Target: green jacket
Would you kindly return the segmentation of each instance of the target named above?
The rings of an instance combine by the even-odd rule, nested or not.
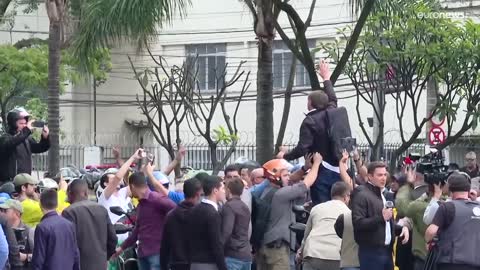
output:
[[[409,205],[413,200],[411,194],[413,190],[413,188],[408,184],[404,184],[397,192],[395,202],[395,206],[397,210],[397,216],[402,217],[406,216],[406,213]]]
[[[426,209],[431,199],[425,194],[421,196],[421,197],[414,201],[409,203],[406,212],[406,216],[411,219],[413,224],[412,243],[412,252],[414,256],[425,260],[427,255],[426,244],[424,237],[427,227],[423,220],[423,216]]]

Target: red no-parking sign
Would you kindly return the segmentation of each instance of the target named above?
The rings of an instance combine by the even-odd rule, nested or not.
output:
[[[436,145],[440,144],[444,142],[446,138],[446,134],[444,130],[440,127],[436,126],[431,128],[428,135],[429,135],[429,141],[431,145]]]

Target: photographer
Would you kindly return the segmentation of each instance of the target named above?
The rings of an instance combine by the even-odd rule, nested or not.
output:
[[[22,222],[23,207],[19,201],[11,199],[0,200],[0,210],[1,214],[7,221],[9,226],[11,226],[15,233],[16,239],[19,246],[20,252],[20,259],[22,263],[26,268],[31,260],[34,246],[34,230],[33,230]]]
[[[431,224],[434,217],[441,203],[446,201],[450,201],[449,197],[448,196],[448,185],[445,184],[443,185],[439,183],[432,184],[433,186],[433,192],[432,197],[427,206],[424,212],[423,217],[423,221],[427,226]]]
[[[36,142],[31,136],[34,127],[32,125],[34,121],[30,119],[30,116],[24,108],[16,108],[7,113],[7,124],[8,128],[4,134],[0,137],[0,185],[13,179],[17,174],[24,173],[32,174],[32,153],[42,153],[48,151],[50,146],[49,135],[49,130],[47,126],[43,126],[41,138],[40,142]]]
[[[446,178],[437,178],[432,181],[428,181],[431,179],[426,179],[428,186],[428,192],[424,194],[414,201],[409,204],[405,215],[413,222],[412,248],[411,250],[414,257],[414,270],[423,270],[425,265],[425,261],[427,257],[426,241],[423,239],[428,225],[424,221],[423,217],[426,209],[430,202],[434,201],[437,202],[441,198],[442,190],[446,183]]]
[[[451,193],[452,201],[441,204],[436,213],[431,225],[427,229],[425,235],[426,242],[431,242],[437,235],[439,240],[435,245],[438,250],[437,269],[440,270],[476,270],[480,268],[480,257],[478,253],[480,234],[480,203],[469,199],[469,193],[471,184],[468,176],[463,174],[454,173],[448,177],[449,193]]]

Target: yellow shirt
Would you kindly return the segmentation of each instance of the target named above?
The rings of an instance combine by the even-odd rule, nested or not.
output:
[[[70,206],[70,205],[67,201],[67,196],[66,191],[62,190],[59,190],[57,194],[58,196],[58,204],[57,211],[60,215],[63,211],[63,210]]]
[[[131,200],[132,198],[132,204],[135,206],[133,207],[137,207],[139,202],[137,198],[132,197]]]
[[[27,198],[21,202],[23,209],[22,220],[27,226],[34,227],[39,224],[43,216],[43,213],[40,206],[40,202]],[[65,190],[59,190],[57,194],[58,196],[58,203],[57,212],[61,215],[62,211],[70,205],[66,200],[67,196]]]

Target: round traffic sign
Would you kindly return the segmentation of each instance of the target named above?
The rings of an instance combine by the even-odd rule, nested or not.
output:
[[[431,122],[432,127],[440,127],[444,125],[442,124],[444,124],[447,117],[445,115],[441,120],[438,116],[438,113],[437,115],[433,115],[431,118],[430,122]]]
[[[440,127],[432,127],[429,132],[429,141],[431,145],[436,145],[440,144],[444,142],[446,138],[446,134],[444,130]]]

